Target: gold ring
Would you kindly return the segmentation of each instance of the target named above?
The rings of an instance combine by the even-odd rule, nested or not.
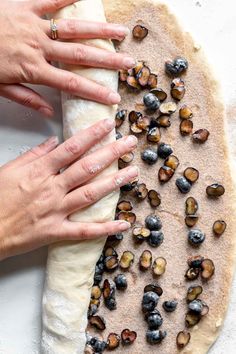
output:
[[[57,40],[58,38],[58,27],[56,23],[55,19],[51,19],[50,23],[51,33],[51,37],[53,40]]]

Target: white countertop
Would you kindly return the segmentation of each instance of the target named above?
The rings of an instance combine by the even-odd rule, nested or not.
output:
[[[46,250],[42,249],[31,253],[10,259],[0,263],[0,354],[39,354],[41,310],[41,300],[44,277],[44,270],[46,258]],[[236,70],[235,49],[236,35],[235,16],[236,4],[234,0],[166,0],[162,0],[170,5],[180,19],[185,29],[192,33],[197,43],[202,45],[221,83],[229,113],[230,123],[236,125],[236,120],[231,113],[232,107],[236,105]],[[61,135],[61,121],[60,98],[58,93],[53,90],[38,87],[39,91],[48,96],[56,109],[56,117],[53,121],[45,120],[38,114],[4,99],[0,99],[0,165],[13,158],[26,149],[39,143],[50,135]],[[209,354],[234,354],[236,350],[236,301],[236,278],[232,290],[232,295],[228,313],[221,335]],[[235,142],[235,146],[231,145],[231,151],[234,151],[236,157],[236,137],[231,137]]]

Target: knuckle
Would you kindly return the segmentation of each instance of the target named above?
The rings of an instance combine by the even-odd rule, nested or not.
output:
[[[72,139],[73,140],[68,140],[64,143],[64,147],[67,153],[68,153],[73,156],[78,154],[81,150],[81,148],[80,144]]]
[[[117,173],[112,179],[111,185],[113,189],[114,190],[115,190],[119,187],[124,184],[125,179],[124,176],[119,173]]]
[[[96,88],[96,93],[98,98],[103,99],[104,99],[108,96],[109,92],[108,92],[107,88],[104,87],[100,85]]]
[[[108,29],[108,27],[106,23],[101,23],[100,26],[100,34],[105,37],[109,36],[109,32],[110,33]]]
[[[70,20],[66,20],[65,25],[65,29],[67,33],[71,34],[75,34],[77,32],[78,22],[74,21],[76,20],[71,19]]]
[[[20,74],[22,83],[23,82],[28,82],[34,83],[32,82],[37,82],[38,76],[38,66],[37,64],[22,62],[21,65],[21,72]]]
[[[97,196],[95,192],[95,191],[90,188],[86,188],[84,191],[84,196],[86,203],[92,204],[97,201]]]
[[[122,154],[119,148],[118,143],[117,145],[116,143],[112,145],[111,148],[112,154],[115,159],[119,159]]]
[[[70,92],[74,93],[78,91],[79,89],[79,83],[78,79],[74,77],[70,77],[70,79],[69,77],[67,83],[66,87],[67,85],[67,90]]]
[[[30,150],[29,151],[30,154],[34,156],[33,157],[37,158],[41,156],[42,150],[40,147],[41,146],[38,146],[34,147]]]
[[[74,48],[73,58],[74,57],[75,62],[84,62],[84,61],[86,58],[86,51],[84,47],[79,45]]]
[[[98,124],[100,125],[93,126],[89,128],[91,133],[91,135],[92,137],[93,135],[95,143],[98,139],[99,139],[104,135],[104,131],[105,131],[107,135],[108,133],[104,127],[104,125]]]
[[[48,5],[53,8],[57,9],[61,7],[63,2],[62,0],[48,0]]]
[[[28,181],[31,181],[43,177],[45,173],[45,168],[41,168],[43,167],[42,164],[37,161],[33,162],[35,163],[30,164],[30,165],[27,172],[28,176]]]
[[[119,60],[119,55],[115,54],[109,54],[109,55],[108,59],[111,66],[113,67],[117,67],[117,66],[121,67],[121,60]]]
[[[34,50],[41,51],[41,46],[39,42],[40,41],[35,40],[31,40],[29,43],[30,47],[34,49]]]
[[[89,237],[89,233],[87,229],[83,227],[82,229],[82,226],[79,230],[78,235],[79,233],[79,238],[82,240],[84,240],[88,238]]]
[[[81,167],[81,168],[85,173],[87,175],[92,175],[93,173],[93,169],[92,162],[87,158],[85,158],[80,161]]]
[[[23,97],[21,101],[21,104],[28,107],[29,106],[31,107],[34,103],[35,96],[34,95],[34,94],[29,93],[29,94]]]

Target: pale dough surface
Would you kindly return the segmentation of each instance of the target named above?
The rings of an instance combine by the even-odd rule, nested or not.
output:
[[[168,335],[161,345],[151,346],[146,343],[145,334],[147,327],[141,312],[141,302],[144,286],[153,281],[151,272],[141,273],[138,268],[138,259],[143,250],[149,248],[145,242],[139,247],[133,245],[131,233],[127,235],[117,249],[119,254],[128,249],[135,251],[136,259],[130,272],[127,272],[128,288],[124,293],[119,292],[117,296],[117,310],[112,313],[102,306],[99,313],[107,319],[107,329],[103,334],[104,339],[109,332],[120,333],[125,327],[137,331],[138,335],[136,342],[132,346],[122,347],[116,350],[116,354],[127,353],[132,354],[151,353],[174,354],[179,353],[176,347],[175,340],[177,333],[184,329],[184,319],[187,309],[185,297],[188,286],[201,283],[201,279],[188,283],[183,279],[187,266],[186,259],[191,255],[201,254],[212,259],[216,267],[215,277],[203,285],[204,290],[201,298],[209,304],[210,310],[208,315],[196,326],[191,331],[192,338],[189,344],[181,353],[188,354],[206,354],[218,335],[223,323],[229,299],[235,260],[235,193],[231,177],[231,163],[227,149],[225,127],[225,114],[218,86],[214,78],[201,50],[197,50],[191,37],[182,30],[176,19],[165,6],[153,1],[135,0],[104,0],[107,21],[127,24],[131,30],[139,22],[150,28],[148,37],[140,43],[133,41],[131,35],[120,45],[120,51],[126,52],[140,60],[145,60],[148,66],[159,75],[159,86],[169,93],[170,82],[163,70],[165,60],[180,55],[189,59],[190,67],[185,77],[187,92],[180,105],[187,104],[193,109],[194,115],[193,119],[194,129],[207,128],[211,134],[208,142],[202,146],[194,145],[189,137],[181,137],[179,131],[179,120],[177,111],[172,118],[172,126],[166,130],[162,129],[162,141],[170,143],[181,162],[175,176],[168,184],[161,186],[157,180],[157,173],[162,161],[153,167],[146,166],[140,159],[140,153],[147,145],[145,138],[140,138],[138,149],[133,163],[140,166],[141,180],[147,184],[148,189],[157,189],[162,196],[163,203],[157,212],[162,218],[165,241],[158,249],[152,249],[153,257],[162,256],[167,259],[167,271],[158,281],[165,291],[158,306],[164,317],[163,329],[167,330]],[[187,242],[187,229],[184,223],[184,203],[187,197],[178,192],[175,185],[175,179],[181,175],[187,166],[193,166],[199,170],[200,178],[187,196],[193,196],[198,200],[200,217],[197,227],[206,233],[206,242],[198,249],[193,249]],[[135,94],[121,86],[122,102],[120,108],[130,111],[134,109],[142,110],[142,94]],[[205,192],[206,186],[215,182],[223,183],[226,189],[225,195],[217,201],[207,199]],[[134,208],[137,218],[137,224],[143,224],[145,216],[152,212],[148,202],[136,203]],[[212,235],[213,222],[220,218],[227,222],[227,230],[219,240]],[[178,308],[173,314],[165,314],[161,306],[162,301],[175,298],[178,300]],[[121,127],[121,133],[129,133],[128,123]],[[130,195],[121,198],[136,201]]]
[[[85,334],[87,323],[87,312],[93,280],[95,265],[103,249],[105,237],[93,241],[79,242],[64,242],[49,248],[46,281],[43,299],[43,319],[42,354],[78,354],[83,353],[86,339]],[[89,102],[63,93],[62,99],[64,134],[65,140],[79,131],[90,126],[101,119],[115,117],[116,106],[107,106],[93,102]],[[79,211],[70,217],[71,221],[90,222],[101,222],[113,219],[119,193],[115,192],[88,208]],[[67,7],[55,14],[53,18],[77,18],[83,20],[106,21],[101,0],[86,0],[77,2],[73,5]],[[73,66],[66,66],[65,69],[95,81],[116,91],[117,89],[118,77],[116,72],[102,69],[85,68]],[[102,40],[91,40],[83,42],[114,52],[114,46],[110,41]],[[96,146],[92,150],[115,140],[115,131],[102,141]],[[107,174],[111,174],[118,170],[116,162],[100,174],[99,178]]]

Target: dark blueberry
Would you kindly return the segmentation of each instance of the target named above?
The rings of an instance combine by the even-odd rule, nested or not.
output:
[[[204,259],[205,258],[199,255],[195,256],[193,256],[188,258],[188,262],[187,262],[190,268],[201,268],[201,265]]]
[[[152,344],[156,344],[159,343],[166,337],[167,333],[166,331],[156,330],[148,330],[146,334],[146,338],[148,343]]]
[[[115,278],[114,280],[116,285],[116,288],[119,290],[125,290],[127,287],[127,280],[125,275],[123,274],[118,274]]]
[[[161,158],[165,159],[170,155],[174,152],[173,151],[170,145],[169,144],[161,143],[158,148],[158,156]]]
[[[101,282],[103,273],[104,273],[104,265],[103,260],[104,262],[104,257],[102,254],[96,265],[95,269],[94,282],[95,284],[99,284]]]
[[[95,273],[102,274],[104,271],[104,263],[102,262],[98,262],[96,265],[95,269]]]
[[[122,241],[123,239],[123,234],[122,233],[118,233],[114,235],[113,235],[117,241]]]
[[[116,309],[117,305],[116,299],[112,297],[110,297],[104,300],[105,302],[106,307],[110,310],[111,310],[111,311]]]
[[[94,316],[98,311],[98,306],[94,304],[90,305],[90,306],[88,310],[88,317]]]
[[[158,155],[156,151],[152,149],[148,148],[149,149],[144,150],[141,155],[142,160],[147,163],[151,165],[157,162],[158,158]]]
[[[178,74],[177,70],[173,63],[174,62],[168,61],[165,64],[165,69],[166,73],[170,75],[177,76]]]
[[[205,238],[205,235],[201,230],[197,229],[193,229],[188,232],[188,239],[190,243],[194,245],[198,245],[204,242]]]
[[[177,57],[175,60],[171,61],[167,61],[165,64],[165,70],[167,74],[171,75],[176,76],[182,73],[188,69],[188,63],[186,59],[181,57]]]
[[[175,66],[180,70],[181,70],[181,72],[188,69],[188,62],[185,58],[181,57],[177,57],[174,61]]]
[[[99,259],[98,258],[97,264],[100,264],[104,262],[104,256],[102,253]]]
[[[191,188],[191,185],[185,177],[178,177],[180,178],[176,179],[176,185],[180,191],[180,192],[185,194],[189,192]]]
[[[149,329],[153,330],[157,329],[162,325],[163,321],[163,319],[159,311],[157,310],[155,310],[147,314],[145,318],[148,324]]]
[[[153,230],[153,232],[152,230],[149,239],[148,237],[148,242],[150,246],[155,247],[156,247],[162,244],[162,243],[164,239],[164,234],[160,231]]]
[[[129,182],[129,183],[125,185],[120,188],[122,192],[128,192],[134,189],[137,184],[137,181],[133,181],[135,182]]]
[[[110,235],[107,240],[107,245],[115,246],[116,245],[120,243],[123,239],[123,234],[121,233],[116,233],[118,234]]]
[[[127,110],[121,110],[117,112],[116,117],[116,118],[124,121],[127,115]]]
[[[97,285],[102,281],[102,274],[96,273],[95,272],[94,279],[94,284]]]
[[[103,352],[106,348],[107,347],[107,343],[104,341],[99,340],[97,337],[93,337],[93,339],[92,337],[88,343],[93,349],[96,352],[94,353],[99,353],[99,354]]]
[[[143,98],[144,105],[149,109],[153,111],[157,110],[160,106],[160,102],[158,98],[153,94],[151,93],[147,93]]]
[[[121,133],[118,131],[116,133],[116,140],[118,140],[122,138],[123,137]]]
[[[201,313],[203,308],[203,305],[201,300],[197,299],[192,301],[188,304],[189,311],[190,310],[197,313]]]
[[[144,312],[151,311],[153,311],[158,303],[159,297],[155,292],[149,291],[151,292],[148,292],[144,293],[142,301],[142,308]]]
[[[162,305],[165,311],[168,312],[174,312],[176,310],[178,303],[177,301],[173,300],[171,301],[167,301],[163,302],[163,305]]]
[[[86,332],[86,344],[90,344],[90,341],[94,338],[88,333],[90,332]]]
[[[157,215],[153,214],[149,215],[148,215],[145,220],[145,224],[148,229],[152,231],[154,231],[152,230],[158,231],[162,228],[162,224],[161,220]]]
[[[157,121],[155,119],[151,118],[150,122],[149,129],[150,130],[154,128],[157,128],[158,126]]]

